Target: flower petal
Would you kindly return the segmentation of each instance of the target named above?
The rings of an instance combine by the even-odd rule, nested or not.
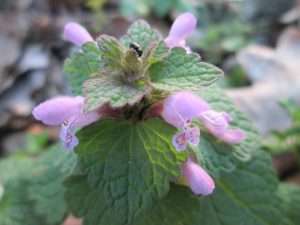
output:
[[[100,119],[101,118],[101,114],[100,113],[96,111],[92,111],[92,112],[85,113],[81,113],[77,116],[75,121],[74,122],[76,127],[81,128],[86,126]]]
[[[76,129],[74,122],[74,118],[70,119],[65,121],[64,122],[61,127],[60,134],[59,136],[65,148],[69,150],[73,150],[79,143],[78,139],[75,135]]]
[[[200,116],[200,118],[203,122],[206,127],[213,135],[227,143],[232,144],[234,144],[239,143],[245,139],[246,135],[241,129],[230,129],[229,126],[229,122],[233,120],[232,119],[228,113],[224,112],[218,112],[211,110],[210,110],[203,112]]]
[[[189,127],[186,131],[186,135],[189,143],[196,146],[199,144],[200,140],[200,131],[198,127]]]
[[[226,142],[230,144],[237,144],[244,140],[246,137],[246,136],[245,132],[240,129],[228,129],[223,135],[219,137],[221,139]]]
[[[87,30],[79,24],[77,23],[72,22],[67,24],[66,24],[64,28],[64,33],[63,35],[65,40],[67,40],[78,46],[82,46],[84,44],[88,42],[92,42],[94,41],[93,39]]]
[[[182,171],[183,175],[186,179],[190,187],[194,194],[199,195],[208,195],[212,194],[215,188],[215,184],[213,180],[207,172],[201,167],[190,159],[189,159],[183,164]]]
[[[196,28],[197,20],[195,16],[193,14],[189,13],[184,13],[177,17],[173,24],[171,28],[168,36],[165,40],[166,43],[168,47],[172,48],[173,47],[183,47],[186,45],[182,46],[182,41],[184,41]]]
[[[209,104],[199,97],[190,92],[179,92],[170,96],[165,99],[162,114],[161,114],[164,120],[170,124],[178,128],[183,128],[187,122],[192,120],[194,118],[199,117],[199,116],[202,112],[207,111],[209,108]]]
[[[209,131],[216,135],[221,135],[226,131],[229,126],[228,120],[229,122],[229,117],[227,113],[214,111],[215,110],[208,110],[201,113],[200,118]]]
[[[184,151],[187,147],[188,143],[188,141],[185,131],[183,131],[176,133],[173,137],[172,142],[173,146],[177,149],[176,150],[180,152],[180,151]]]
[[[57,97],[46,101],[40,104],[34,108],[32,113],[35,118],[35,119],[39,120],[48,125],[59,125],[63,123],[64,121],[73,116],[80,113],[84,100],[84,98],[80,96],[74,97],[70,97],[65,96],[61,97]]]

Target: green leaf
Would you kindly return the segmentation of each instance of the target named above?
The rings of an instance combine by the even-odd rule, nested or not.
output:
[[[176,178],[180,173],[180,166],[186,157],[186,153],[178,153],[172,145],[171,140],[175,130],[170,126],[158,119],[153,119],[142,122],[104,120],[85,128],[80,131],[78,135],[80,143],[76,150],[80,161],[81,174],[75,174],[67,180],[66,185],[67,189],[66,196],[67,201],[74,215],[84,218],[84,225],[105,225],[109,224],[120,225],[128,225],[133,223],[139,215],[144,210],[157,203],[158,200],[168,193],[170,180]]]
[[[136,85],[132,84],[127,84],[121,80],[121,78],[115,76],[111,76],[101,75],[103,76],[98,76],[93,79],[87,80],[84,84],[84,95],[86,98],[86,102],[85,106],[87,111],[92,111],[97,109],[107,103],[109,103],[111,107],[121,107],[127,105],[132,105],[136,103],[142,99],[147,92],[144,90],[143,86]]]
[[[33,210],[46,221],[46,224],[61,224],[65,217],[66,217],[67,209],[64,199],[64,189],[63,182],[66,176],[70,174],[75,165],[75,154],[66,152],[56,147],[44,153],[41,157],[40,155],[38,162],[36,162],[36,168],[32,172],[33,178],[29,180],[28,196],[34,203],[32,207]]]
[[[146,21],[142,20],[138,20],[132,24],[129,28],[126,35],[125,35],[121,38],[121,42],[126,46],[129,47],[130,43],[135,43],[139,45],[141,47],[142,51],[145,51],[147,47],[154,43],[157,43],[162,40],[162,38],[158,31],[154,30],[150,26]]]
[[[98,45],[101,53],[101,58],[102,62],[100,63],[104,64],[104,66],[109,68],[112,69],[119,69],[119,71],[122,67],[122,58],[123,60],[125,54],[125,50],[123,46],[121,45],[117,39],[111,36],[107,35],[101,35],[97,40]]]
[[[285,225],[289,224],[281,210],[277,205],[281,204],[280,200],[276,195],[278,182],[275,174],[273,170],[270,157],[260,150],[254,159],[246,163],[244,161],[237,164],[238,169],[231,173],[227,173],[223,172],[221,177],[216,179],[216,190],[212,195],[204,197],[199,197],[195,196],[186,188],[173,185],[168,195],[161,201],[156,204],[151,210],[147,211],[135,225],[193,225],[197,224],[206,225],[270,225],[278,224]]]
[[[236,167],[236,161],[246,161],[250,160],[255,153],[256,149],[260,148],[260,138],[257,132],[254,128],[252,124],[233,104],[221,89],[216,85],[212,85],[212,86],[204,88],[200,91],[196,92],[200,97],[205,99],[210,104],[213,109],[221,112],[224,111],[230,114],[232,118],[231,127],[236,128],[242,129],[246,134],[246,139],[239,144],[230,145],[220,141],[219,140],[203,130],[202,130],[200,143],[199,147],[196,152],[199,160],[201,164],[213,174],[217,177],[221,171],[233,171]]]
[[[142,56],[143,57],[145,62],[147,62],[148,65],[146,66],[151,66],[151,65],[161,61],[168,56],[169,52],[169,48],[165,45],[164,41],[161,41],[156,44],[151,45],[146,48]]]
[[[1,191],[0,198],[0,224],[3,225],[24,225],[22,224],[38,225],[44,220],[40,217],[33,211],[29,208],[33,205],[33,202],[28,198],[27,193],[28,182],[25,178],[30,170],[31,172],[32,162],[26,158],[20,158],[10,157],[7,159],[0,161],[0,187]]]
[[[296,225],[300,224],[300,187],[292,184],[281,184],[279,187],[278,194],[281,200],[281,201],[280,205],[290,220],[292,225]]]
[[[64,189],[62,181],[72,170],[76,161],[75,155],[71,153],[62,152],[59,148],[55,147],[35,158],[11,157],[0,162],[0,186],[3,191],[0,197],[0,225],[60,225],[67,215],[67,211],[63,195]]]
[[[66,60],[64,66],[64,71],[67,75],[68,81],[69,81],[74,95],[82,95],[82,85],[84,81],[95,74],[101,69],[100,62],[100,53],[99,49],[95,43],[87,43],[78,51],[72,54],[71,57]]]
[[[11,180],[7,182],[4,186],[4,194],[0,200],[0,225],[22,225],[26,224],[31,225],[36,225],[45,224],[43,218],[39,217],[31,208],[33,203],[27,196],[27,190],[26,188],[28,185],[27,181],[22,178],[13,181]]]
[[[187,54],[183,48],[173,48],[168,56],[162,62],[154,64],[149,70],[150,77],[154,87],[159,89],[168,91],[193,90],[199,90],[204,86],[208,86],[217,80],[224,73],[219,69],[212,65],[207,63],[201,62],[199,56],[195,53]]]

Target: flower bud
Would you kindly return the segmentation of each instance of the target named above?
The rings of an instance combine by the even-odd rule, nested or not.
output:
[[[184,164],[182,168],[182,173],[186,180],[193,193],[197,195],[208,195],[212,194],[215,188],[215,184],[213,180],[207,172],[190,158],[184,163]]]
[[[190,36],[192,32],[196,29],[197,20],[195,16],[193,14],[189,13],[184,13],[177,17],[173,24],[171,28],[168,36],[165,40],[166,45],[170,48],[177,47],[181,47],[186,48],[185,39],[189,36]]]
[[[66,24],[64,28],[64,32],[63,35],[65,40],[69,41],[74,44],[80,47],[81,46],[86,43],[88,42],[92,42],[94,41],[93,39],[87,30],[79,24],[77,23],[72,22],[67,24]]]

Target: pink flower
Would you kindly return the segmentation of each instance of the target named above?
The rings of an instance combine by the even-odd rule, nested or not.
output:
[[[183,164],[182,169],[182,173],[186,180],[193,193],[197,195],[208,195],[212,194],[215,188],[215,184],[213,180],[207,172],[190,158]]]
[[[204,124],[208,131],[216,137],[225,142],[233,144],[238,143],[245,139],[245,134],[242,130],[238,129],[234,129],[230,128],[231,118],[228,113],[224,112],[219,112],[212,110],[208,103],[201,98],[197,96],[192,93],[183,91],[176,93],[166,98],[164,102],[163,109],[161,115],[165,121],[172,125],[180,130],[173,138],[173,144],[179,152],[180,151],[185,150],[188,144],[198,145],[200,138],[200,131],[195,128],[192,124],[192,120],[196,120],[197,119]]]
[[[199,117],[202,112],[209,110],[209,106],[207,102],[190,92],[184,91],[180,92],[178,92],[172,95],[171,95],[164,100],[164,104],[163,109],[161,114],[165,121],[174,126],[178,128],[183,128],[186,124],[191,122],[192,119]]]
[[[240,142],[246,138],[245,134],[242,130],[238,129],[230,129],[229,126],[230,121],[231,122],[232,118],[225,112],[217,112],[213,110],[208,110],[202,113],[201,112],[200,118],[203,122],[206,127],[213,135],[222,140],[225,142],[232,144],[240,143]]]
[[[186,149],[188,144],[192,144],[192,145],[196,146],[199,144],[200,140],[200,131],[198,127],[195,127],[189,126],[188,125],[184,127],[183,130],[174,135],[173,138],[172,142],[175,147],[178,151],[182,151]]]
[[[80,96],[72,97],[63,96],[61,97],[57,97],[44,102],[35,107],[33,111],[33,115],[36,119],[41,121],[45,124],[55,126],[61,125],[60,138],[64,144],[67,149],[72,149],[78,144],[78,140],[75,134],[76,130],[83,127],[88,125],[96,121],[101,117],[100,113],[96,111],[85,113],[83,111],[84,102],[84,98]]]
[[[186,38],[191,35],[192,32],[196,29],[197,21],[196,17],[192,14],[187,12],[182,14],[176,18],[176,19],[172,25],[168,36],[166,37],[165,41],[166,45],[170,48],[176,47],[180,47],[184,48],[189,52],[190,52],[190,48],[186,45]]]
[[[93,39],[87,30],[79,24],[77,23],[71,22],[67,24],[66,24],[64,28],[64,33],[63,35],[65,40],[67,40],[76,45],[80,47],[81,46],[88,42],[92,42],[94,41]]]

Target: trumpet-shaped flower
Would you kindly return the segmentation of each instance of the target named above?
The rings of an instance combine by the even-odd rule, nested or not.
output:
[[[33,115],[36,119],[41,121],[45,124],[55,126],[61,125],[60,138],[67,149],[72,149],[78,144],[78,140],[75,134],[76,130],[83,127],[88,125],[96,121],[101,117],[100,113],[96,111],[85,113],[83,111],[84,102],[84,98],[80,96],[74,97],[70,97],[64,96],[62,97],[57,97],[44,102],[35,107],[33,111]]]
[[[182,174],[186,180],[193,193],[197,195],[208,195],[212,194],[215,188],[215,184],[213,180],[207,172],[190,158],[183,164],[182,169]]]
[[[170,124],[178,128],[182,128],[193,119],[197,117],[203,112],[209,110],[209,106],[207,102],[195,95],[190,92],[182,91],[184,92],[180,92],[173,94],[175,95],[171,95],[164,100],[163,109],[161,114],[165,121],[166,121]]]
[[[170,96],[165,99],[163,109],[161,115],[165,121],[172,125],[180,130],[173,138],[173,144],[179,152],[187,147],[188,143],[195,144],[199,143],[200,137],[200,131],[196,131],[195,127],[191,128],[191,124],[192,120],[196,119],[200,120],[210,133],[221,140],[228,143],[238,143],[245,139],[245,134],[242,130],[230,128],[231,118],[228,113],[224,112],[219,112],[212,110],[208,103],[201,98],[189,92],[179,92]]]
[[[64,32],[63,35],[65,40],[69,41],[74,44],[80,47],[81,46],[88,42],[92,42],[94,41],[92,37],[86,29],[79,24],[77,23],[71,22],[67,24],[66,24],[64,28]]]
[[[245,138],[245,134],[242,130],[238,129],[230,129],[229,126],[230,121],[231,122],[232,118],[225,112],[218,112],[213,110],[209,110],[202,113],[201,112],[200,118],[203,122],[207,129],[214,135],[225,142],[233,144],[241,142]]]
[[[169,34],[165,39],[165,41],[166,45],[170,48],[176,47],[180,47],[184,48],[189,52],[191,51],[190,50],[188,46],[186,46],[186,38],[191,35],[192,32],[196,29],[197,21],[196,17],[193,14],[189,13],[184,13],[179,16],[176,19],[172,25]]]

